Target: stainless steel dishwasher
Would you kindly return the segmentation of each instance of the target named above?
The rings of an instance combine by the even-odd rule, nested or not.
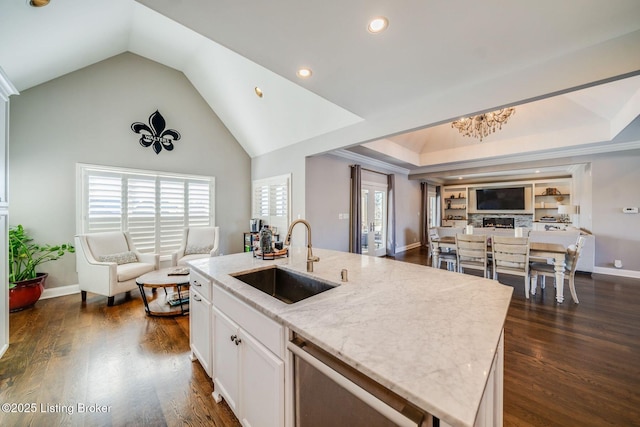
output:
[[[295,336],[288,344],[288,348],[294,355],[294,372],[295,426],[300,427],[324,427],[328,426],[369,427],[410,426],[431,427],[438,426],[438,420],[413,405],[401,397],[299,336]]]

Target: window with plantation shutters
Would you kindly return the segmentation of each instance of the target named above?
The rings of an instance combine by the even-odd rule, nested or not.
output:
[[[86,233],[119,230],[128,230],[137,248],[142,252],[158,253],[164,255],[173,252],[180,247],[184,227],[205,226],[214,225],[214,177],[209,177],[160,173],[156,172],[78,164],[79,193],[79,233]]]
[[[277,233],[285,233],[290,222],[290,186],[291,176],[288,174],[279,176],[263,179],[253,181],[253,188],[252,217],[262,219],[263,223],[276,228]]]

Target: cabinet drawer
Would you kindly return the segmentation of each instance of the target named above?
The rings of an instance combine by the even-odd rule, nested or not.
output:
[[[284,330],[283,326],[246,304],[222,289],[218,286],[213,287],[213,305],[216,307],[277,356],[284,360]]]
[[[211,301],[212,289],[212,282],[208,279],[202,275],[192,269],[190,273],[190,286],[202,296],[205,300]]]

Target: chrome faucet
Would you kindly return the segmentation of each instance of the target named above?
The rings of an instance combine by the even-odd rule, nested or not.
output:
[[[290,224],[286,237],[284,244],[289,246],[293,229],[296,224],[301,223],[305,225],[307,230],[307,272],[313,272],[313,262],[319,262],[319,257],[313,255],[312,251],[311,234],[311,227],[309,223],[305,220],[301,219],[297,219]]]

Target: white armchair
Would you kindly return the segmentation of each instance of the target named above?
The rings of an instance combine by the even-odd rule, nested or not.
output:
[[[180,248],[172,254],[171,261],[171,266],[186,266],[188,261],[201,258],[217,256],[219,249],[219,226],[214,227],[188,227],[184,229],[183,240]]]
[[[114,302],[114,295],[132,290],[137,288],[136,278],[148,272],[158,269],[159,263],[159,254],[144,254],[137,251],[130,237],[128,232],[114,231],[79,235],[75,236],[76,258],[76,265],[82,297],[82,301],[86,301],[87,292],[108,296],[108,306],[112,306]]]

